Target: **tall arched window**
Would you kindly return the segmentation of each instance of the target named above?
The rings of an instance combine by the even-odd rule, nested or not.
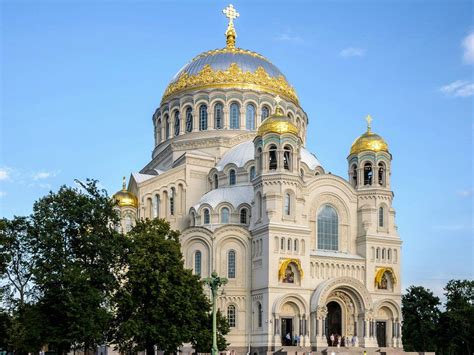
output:
[[[180,134],[180,120],[179,111],[176,111],[174,116],[174,135],[177,136]]]
[[[285,240],[286,239],[282,238],[280,244],[280,249],[283,250],[284,250],[285,246]]]
[[[162,140],[162,123],[161,119],[158,120],[157,129],[157,141],[159,144]]]
[[[221,210],[221,223],[229,223],[229,209],[227,207],[223,207]]]
[[[229,185],[235,185],[236,183],[236,175],[235,170],[231,169],[229,172]]]
[[[218,187],[218,175],[216,174],[214,174],[214,188],[217,189]]]
[[[169,117],[167,114],[165,117],[165,139],[169,139],[170,135],[170,122]]]
[[[284,149],[284,154],[283,158],[284,168],[286,170],[293,170],[291,169],[292,165],[291,160],[292,150],[290,146],[285,146]]]
[[[239,123],[240,119],[240,109],[238,104],[236,103],[232,103],[230,107],[230,128],[233,129],[238,129],[240,125]]]
[[[192,108],[190,107],[188,107],[186,111],[186,132],[192,132],[193,128],[193,121]]]
[[[256,171],[254,166],[253,165],[250,169],[249,178],[251,182],[255,177],[256,175]]]
[[[246,108],[246,129],[249,130],[254,130],[255,128],[255,108],[252,104],[248,104]]]
[[[248,213],[246,208],[242,208],[240,212],[240,223],[243,224],[247,224],[247,215]]]
[[[203,223],[205,224],[209,224],[210,222],[210,213],[209,209],[205,208],[207,209],[204,209],[203,214],[204,219]]]
[[[353,165],[352,166],[352,183],[353,187],[357,187],[358,182],[357,169],[357,165],[355,164]]]
[[[234,250],[230,250],[228,253],[228,261],[227,259],[228,264],[227,273],[229,278],[231,279],[236,277],[236,253]]]
[[[292,249],[292,240],[289,238],[287,241],[287,249],[290,253]]]
[[[295,239],[294,242],[294,251],[297,252],[298,250],[298,239]]]
[[[386,185],[385,184],[385,164],[382,162],[381,161],[378,165],[378,184],[382,186]]]
[[[384,209],[383,207],[379,207],[379,214],[378,219],[379,223],[379,227],[384,227]]]
[[[320,211],[318,215],[317,220],[318,249],[331,250],[338,250],[338,216],[336,210],[332,207],[326,204]]]
[[[159,217],[160,201],[160,197],[159,195],[155,195],[153,201],[153,218],[155,218]]]
[[[170,215],[174,215],[175,213],[175,190],[174,186],[171,190],[169,199],[170,211]]]
[[[275,145],[271,145],[269,149],[269,170],[277,170],[278,166],[277,155],[277,148]]]
[[[227,319],[229,327],[233,328],[236,327],[236,309],[234,305],[229,305],[227,308]]]
[[[201,276],[201,272],[202,256],[201,251],[196,251],[195,254],[194,267],[194,271],[196,275]]]
[[[289,216],[291,212],[291,197],[289,193],[287,193],[285,194],[284,205],[284,214],[287,216]]]
[[[261,119],[262,121],[269,117],[270,113],[270,108],[269,110],[268,106],[263,106],[262,109],[261,115]]]
[[[190,224],[191,226],[195,226],[196,224],[196,217],[194,212],[191,212]]]
[[[199,123],[200,121],[199,129],[202,130],[207,130],[208,126],[208,122],[207,105],[203,104],[201,104],[199,110]]]
[[[262,327],[263,313],[262,305],[259,302],[258,304],[257,310],[258,314],[258,327]]]
[[[372,176],[373,178],[372,164],[370,163],[366,163],[364,166],[364,185],[372,185]]]
[[[217,103],[214,107],[214,115],[215,129],[222,129],[223,127],[223,106],[221,103]]]

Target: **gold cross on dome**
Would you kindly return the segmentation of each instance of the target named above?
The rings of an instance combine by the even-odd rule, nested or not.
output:
[[[229,19],[229,25],[233,24],[233,20],[239,17],[240,15],[235,9],[232,4],[230,4],[223,10],[223,14]]]
[[[283,100],[281,98],[278,94],[274,99],[275,102],[277,106],[280,106],[280,102]]]
[[[366,119],[367,123],[367,130],[370,131],[371,129],[371,123],[373,119],[372,118],[370,115],[367,115],[365,119]]]

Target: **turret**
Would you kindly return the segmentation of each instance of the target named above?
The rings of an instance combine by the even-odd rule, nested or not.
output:
[[[121,232],[128,232],[132,227],[137,216],[138,201],[136,196],[126,188],[126,179],[127,178],[123,177],[122,189],[113,195],[113,198],[116,202],[116,209],[119,214],[121,223]]]

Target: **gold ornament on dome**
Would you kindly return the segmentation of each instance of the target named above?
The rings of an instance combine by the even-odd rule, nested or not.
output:
[[[116,204],[120,207],[132,207],[137,208],[138,206],[138,200],[136,196],[131,192],[129,192],[126,188],[126,179],[127,178],[123,177],[123,183],[122,190],[113,195],[113,199],[118,203]]]
[[[378,152],[383,151],[388,152],[388,145],[381,136],[372,132],[371,127],[372,118],[369,114],[366,118],[367,124],[367,131],[362,135],[357,138],[353,143],[351,147],[350,154],[357,154],[361,152],[367,151]]]
[[[244,71],[239,67],[237,63],[231,63],[228,69],[224,70],[215,70],[207,63],[196,75],[190,75],[186,72],[182,73],[177,81],[170,84],[165,91],[162,101],[168,98],[172,95],[191,89],[195,90],[199,89],[218,88],[230,88],[247,89],[267,92],[283,96],[298,105],[298,98],[293,87],[291,87],[283,76],[273,77],[268,74],[263,67],[259,66],[254,72]]]
[[[274,99],[276,106],[275,113],[266,119],[260,126],[257,132],[257,135],[261,136],[268,133],[274,133],[281,134],[290,133],[298,136],[299,131],[298,129],[289,118],[285,116],[279,102],[283,101],[278,94]]]
[[[228,26],[225,34],[226,36],[226,42],[227,48],[235,48],[235,40],[237,35],[234,27],[233,20],[239,17],[240,15],[235,9],[231,3],[230,5],[225,8],[222,12],[229,20]]]

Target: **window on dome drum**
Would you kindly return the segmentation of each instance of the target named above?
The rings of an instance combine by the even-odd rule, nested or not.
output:
[[[289,216],[291,212],[291,197],[289,193],[287,193],[285,194],[284,207],[284,212],[286,216]]]
[[[256,171],[254,166],[253,166],[250,169],[250,171],[249,178],[251,182],[255,177],[256,175]]]
[[[372,164],[370,163],[366,163],[364,166],[364,185],[372,185],[372,176],[373,178]]]
[[[262,327],[263,319],[263,311],[262,306],[259,302],[258,305],[257,309],[258,315],[258,327]]]
[[[210,213],[209,209],[205,208],[207,209],[204,209],[203,213],[204,217],[204,224],[209,224],[210,222]]]
[[[199,129],[202,130],[207,130],[208,126],[208,121],[207,106],[203,104],[204,105],[200,105],[199,112],[200,125]]]
[[[175,213],[175,204],[174,206],[175,198],[175,189],[173,188],[171,188],[171,191],[169,199],[170,205],[170,215],[174,215]]]
[[[240,223],[243,224],[247,224],[247,210],[248,209],[245,208],[241,209],[240,214]]]
[[[192,108],[190,107],[188,107],[186,111],[186,132],[192,132],[193,128],[193,121]]]
[[[218,187],[218,178],[217,174],[214,174],[214,188],[217,189]]]
[[[230,128],[233,129],[238,129],[240,125],[239,123],[240,119],[240,109],[238,104],[236,103],[232,103],[230,106]]]
[[[221,223],[229,223],[229,209],[227,207],[223,207],[221,210]]]
[[[357,172],[357,165],[354,164],[352,167],[352,185],[355,187],[357,187],[357,179],[358,181]]]
[[[217,103],[214,107],[214,115],[215,129],[222,129],[223,127],[223,106],[221,103]]]
[[[236,310],[234,305],[229,305],[227,308],[227,319],[229,326],[229,327],[233,328],[236,327]]]
[[[291,147],[287,146],[285,146],[284,149],[284,157],[283,155],[284,169],[287,170],[292,170],[291,167]]]
[[[202,255],[200,251],[196,251],[195,254],[194,267],[194,271],[196,275],[201,276],[201,271]]]
[[[160,143],[162,139],[162,123],[161,118],[159,121],[158,119],[157,130],[157,142]]]
[[[236,253],[234,250],[230,250],[228,253],[228,278],[232,279],[236,277]]]
[[[338,216],[336,210],[332,207],[326,204],[320,211],[317,218],[317,223],[318,249],[329,250],[338,250]]]
[[[248,104],[246,108],[246,129],[249,130],[254,130],[255,128],[255,108],[252,104]]]
[[[386,185],[385,184],[385,167],[384,163],[380,162],[378,165],[378,184],[382,186]]]
[[[261,117],[262,115],[261,119],[262,121],[269,117],[270,111],[268,107],[267,106],[263,106],[262,108]]]
[[[170,135],[170,122],[169,117],[167,114],[165,117],[165,139],[169,139]]]
[[[378,217],[379,223],[379,227],[383,227],[384,225],[384,209],[383,207],[379,207],[379,219]]]
[[[179,111],[177,111],[175,112],[174,125],[174,135],[177,136],[179,135],[180,131],[180,120]]]
[[[235,185],[236,183],[236,175],[235,170],[231,169],[229,172],[229,185]]]
[[[277,148],[275,145],[271,145],[269,149],[269,170],[277,170],[278,166],[277,157]]]

